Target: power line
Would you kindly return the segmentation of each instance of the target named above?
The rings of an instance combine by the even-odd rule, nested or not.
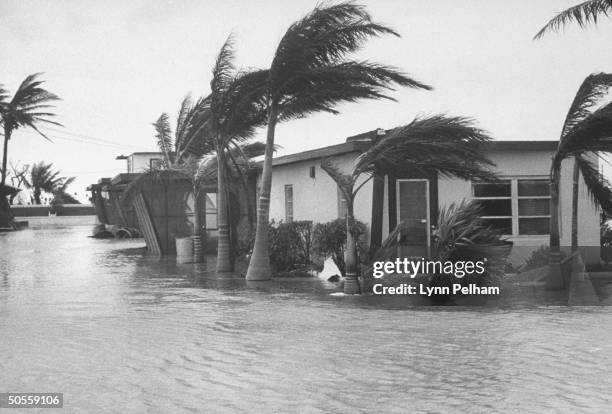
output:
[[[56,139],[65,140],[69,141],[108,147],[117,148],[130,148],[142,150],[145,148],[129,144],[124,144],[112,141],[106,140],[88,138],[80,137],[76,134],[71,134],[75,137],[70,137],[53,134],[50,134],[52,139]],[[36,132],[28,130],[24,130],[19,132],[21,132],[32,135],[39,135]]]

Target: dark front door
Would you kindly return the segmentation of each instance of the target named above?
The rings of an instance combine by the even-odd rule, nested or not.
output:
[[[404,223],[404,229],[399,236],[400,245],[398,252],[398,257],[409,257],[416,258],[427,257],[429,253],[430,235],[429,198],[429,181],[425,179],[398,179],[396,183],[397,205],[397,223]]]

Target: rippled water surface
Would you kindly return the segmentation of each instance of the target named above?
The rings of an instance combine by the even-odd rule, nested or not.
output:
[[[250,286],[238,275],[219,278],[200,265],[181,265],[142,256],[143,241],[94,240],[89,237],[91,217],[33,221],[29,230],[0,234],[0,392],[64,392],[64,412],[139,412],[168,413],[191,412],[299,413],[392,412],[609,412],[612,401],[612,313],[611,307],[510,309],[397,307],[373,302],[371,298],[334,296],[335,286],[318,280],[281,280]]]

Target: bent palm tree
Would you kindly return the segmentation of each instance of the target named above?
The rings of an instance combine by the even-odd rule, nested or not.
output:
[[[550,232],[551,267],[549,281],[549,287],[557,287],[561,286],[560,273],[559,192],[559,187],[562,161],[569,158],[574,157],[572,208],[572,235],[571,239],[572,251],[577,251],[577,212],[579,175],[582,173],[587,189],[593,201],[607,212],[612,211],[612,192],[607,182],[599,173],[594,163],[589,160],[588,153],[612,153],[612,102],[601,106],[602,99],[612,87],[612,74],[599,73],[588,76],[581,85],[570,107],[563,126],[558,146],[552,160],[550,172],[550,207],[551,211]]]
[[[239,148],[238,144],[243,143],[252,137],[257,127],[265,124],[265,111],[263,99],[268,72],[263,70],[250,72],[235,73],[235,69],[233,63],[234,55],[232,47],[232,38],[230,34],[219,53],[213,71],[213,77],[211,81],[210,109],[211,115],[210,129],[211,137],[216,146],[218,196],[217,203],[218,240],[216,272],[228,272],[233,270],[233,263],[231,251],[228,195],[229,197],[228,163],[231,159],[235,161],[230,151],[230,147]]]
[[[75,179],[75,177],[60,177],[61,171],[52,171],[53,163],[47,164],[43,161],[40,162],[33,164],[27,177],[25,177],[24,182],[25,187],[32,190],[35,204],[41,204],[41,198],[42,192],[53,193],[60,192],[64,192],[69,184],[71,184]]]
[[[593,202],[601,206],[605,212],[609,212],[612,202],[612,192],[609,184],[597,171],[596,167],[580,153],[574,153],[574,159],[573,174],[571,248],[572,254],[578,250],[578,222],[577,217],[579,182],[579,177],[581,173]],[[562,133],[561,142],[568,133],[588,116],[593,108],[609,90],[612,80],[608,74],[601,74],[588,76],[579,89],[566,118]],[[533,39],[539,39],[549,31],[555,31],[566,24],[575,21],[583,28],[590,23],[596,24],[600,15],[608,16],[612,9],[612,0],[589,0],[560,13],[545,25],[536,35]],[[551,259],[551,267],[549,277],[549,286],[554,287],[561,285],[559,225],[558,209],[559,205],[558,182],[560,174],[561,163],[558,159],[551,167],[551,229],[550,233]],[[562,159],[573,154],[563,154],[558,151],[558,158]],[[553,167],[555,176],[553,180]]]
[[[589,0],[567,9],[559,13],[546,24],[533,38],[538,39],[544,36],[547,32],[556,31],[565,25],[571,22],[576,22],[582,29],[590,24],[596,24],[599,17],[608,17],[612,12],[612,0]]]
[[[29,75],[23,82],[22,82],[11,100],[8,102],[6,92],[0,84],[0,118],[3,124],[4,138],[2,165],[2,176],[1,185],[5,184],[7,173],[8,143],[11,138],[13,131],[22,127],[29,127],[33,129],[46,139],[49,140],[47,136],[39,130],[39,124],[44,123],[61,126],[61,124],[50,119],[56,114],[47,111],[54,106],[49,103],[60,99],[59,97],[41,87],[43,81],[38,80],[40,73]]]
[[[399,36],[394,30],[374,22],[363,6],[348,2],[327,6],[318,6],[303,18],[291,25],[282,38],[277,48],[268,74],[266,95],[267,125],[266,147],[257,214],[257,224],[254,248],[246,276],[247,280],[268,280],[271,276],[268,243],[268,227],[272,173],[272,159],[277,122],[305,116],[315,112],[339,113],[336,108],[339,103],[356,101],[360,99],[394,99],[384,93],[394,84],[415,88],[426,89],[432,88],[403,74],[395,68],[365,61],[347,60],[347,56],[361,47],[369,38],[386,34]]]
[[[481,145],[490,140],[488,134],[474,126],[469,118],[438,116],[416,119],[409,124],[392,129],[357,159],[353,171],[349,174],[342,173],[336,164],[326,159],[321,162],[321,167],[337,183],[347,202],[347,250],[345,255],[346,271],[345,293],[360,293],[357,277],[356,241],[350,229],[354,218],[353,204],[358,191],[376,174],[405,174],[436,175],[469,179],[496,180],[495,176],[489,169],[494,165],[482,154]]]

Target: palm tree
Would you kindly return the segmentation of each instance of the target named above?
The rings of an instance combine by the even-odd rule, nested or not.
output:
[[[263,70],[250,72],[236,73],[233,63],[234,57],[232,36],[230,35],[219,52],[213,71],[213,77],[210,84],[211,88],[211,101],[210,108],[211,112],[210,133],[216,145],[218,197],[217,201],[218,243],[216,272],[227,272],[233,270],[233,263],[231,251],[228,198],[229,194],[228,171],[227,167],[231,157],[235,163],[235,159],[229,149],[239,149],[239,143],[243,143],[252,137],[257,127],[265,124],[265,113],[263,99],[268,72]]]
[[[214,148],[214,143],[210,138],[209,130],[210,110],[210,101],[209,97],[200,98],[194,103],[189,93],[182,101],[178,112],[176,125],[173,138],[169,115],[163,112],[153,124],[156,134],[157,144],[163,155],[162,169],[177,172],[189,178],[193,186],[194,206],[193,239],[194,243],[194,258],[200,262],[203,258],[202,231],[199,213],[200,209],[200,189],[202,182],[201,177],[198,173],[201,157],[212,152]],[[142,176],[142,180],[148,180],[147,176]],[[160,172],[150,171],[154,175]],[[139,186],[136,181],[135,186]]]
[[[227,201],[230,193],[230,172],[234,172],[244,183],[244,169],[239,166],[248,163],[249,157],[255,156],[253,144],[247,144],[248,139],[252,137],[258,125],[262,125],[265,119],[262,102],[266,72],[262,71],[234,73],[233,63],[232,40],[230,36],[221,49],[214,68],[211,84],[211,94],[192,105],[189,95],[183,100],[177,119],[174,142],[168,114],[163,113],[153,125],[156,131],[157,143],[164,157],[163,168],[180,171],[193,179],[194,191],[194,234],[198,237],[201,231],[199,216],[199,190],[201,182],[217,180],[218,189],[218,224],[219,232],[217,270],[221,272],[232,270],[233,265],[232,260],[228,214],[230,209]],[[203,156],[215,154],[215,177],[210,174],[210,160],[203,164],[199,162]]]
[[[47,164],[43,161],[40,162],[33,164],[30,170],[29,175],[25,178],[24,183],[25,187],[32,190],[35,204],[41,204],[41,196],[42,192],[53,193],[65,191],[68,185],[72,183],[75,179],[75,177],[60,177],[61,171],[52,171],[53,163]]]
[[[612,0],[589,0],[567,9],[559,13],[553,18],[536,34],[534,38],[538,39],[544,36],[547,32],[556,31],[570,22],[576,22],[582,29],[589,24],[596,24],[599,17],[603,16],[608,17],[612,12]]]
[[[589,158],[589,153],[594,153],[598,155],[612,152],[612,103],[608,103],[602,106],[602,99],[612,87],[612,74],[600,73],[590,75],[583,81],[570,107],[563,126],[558,146],[552,160],[550,172],[550,208],[551,212],[550,229],[550,237],[551,265],[549,281],[549,287],[557,287],[561,286],[559,216],[559,186],[562,161],[574,157],[572,208],[571,248],[574,253],[578,249],[577,230],[577,212],[579,177],[582,174],[587,190],[595,204],[601,206],[605,212],[612,212],[612,191],[608,182],[601,176],[595,164]]]
[[[254,248],[246,276],[247,280],[269,280],[271,275],[268,246],[268,228],[275,129],[278,122],[307,115],[316,112],[338,113],[336,108],[339,103],[356,101],[360,99],[393,99],[384,93],[391,89],[392,84],[423,89],[431,88],[403,74],[395,68],[371,62],[348,60],[347,56],[356,51],[371,37],[387,34],[399,36],[395,31],[383,25],[373,22],[365,7],[351,2],[343,2],[335,5],[320,5],[300,20],[290,26],[278,45],[267,76],[267,88],[265,96],[267,116],[266,154],[264,160],[257,215],[257,224]]]
[[[357,278],[356,241],[350,229],[354,220],[354,200],[359,190],[376,174],[398,174],[415,173],[423,175],[437,175],[467,179],[496,180],[495,176],[489,169],[493,164],[482,154],[481,145],[490,140],[488,134],[474,126],[472,121],[468,118],[437,115],[431,117],[416,119],[407,125],[398,127],[389,131],[357,159],[351,174],[344,173],[334,163],[327,159],[322,160],[321,167],[338,185],[347,201],[347,250],[345,255],[346,269],[344,292],[350,294],[359,293],[359,286]]]
[[[38,128],[41,123],[51,124],[60,126],[62,125],[50,119],[56,114],[47,111],[54,106],[49,103],[59,100],[57,96],[41,87],[44,81],[38,80],[40,73],[28,76],[21,84],[11,100],[7,100],[6,90],[4,90],[0,84],[0,120],[3,125],[4,135],[4,142],[2,164],[2,179],[1,184],[4,186],[7,174],[8,142],[11,138],[13,131],[22,127],[29,127],[33,129],[46,139],[50,139],[42,132]]]

